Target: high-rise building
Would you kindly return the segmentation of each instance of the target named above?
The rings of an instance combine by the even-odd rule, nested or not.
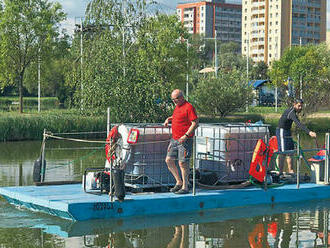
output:
[[[180,2],[177,6],[177,14],[184,25],[191,34],[201,34],[208,38],[215,37],[215,29],[216,31],[217,39],[224,42],[234,41],[233,42],[241,43],[241,15],[242,7],[240,3],[228,3],[224,0],[201,0],[197,1],[191,0],[186,0],[188,1]]]
[[[270,65],[272,60],[280,58],[286,48],[294,45],[317,44],[326,41],[326,0],[242,0],[242,54],[247,55],[257,62],[262,61]]]

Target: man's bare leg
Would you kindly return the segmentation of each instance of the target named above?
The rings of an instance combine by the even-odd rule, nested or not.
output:
[[[292,168],[292,160],[291,156],[287,156],[286,160],[287,160],[288,169],[288,173],[294,173],[293,169]]]
[[[175,164],[175,159],[174,159],[170,157],[166,157],[166,160],[165,161],[167,165],[169,170],[174,177],[176,181],[176,185],[181,185],[183,184],[182,179],[181,179],[177,168]]]
[[[179,162],[180,169],[181,171],[183,184],[182,185],[182,189],[187,190],[188,190],[189,180],[189,171],[188,164],[184,162]]]

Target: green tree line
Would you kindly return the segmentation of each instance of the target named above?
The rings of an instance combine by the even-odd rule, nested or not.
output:
[[[166,15],[159,13],[148,15],[146,10],[151,3],[145,1],[93,0],[89,2],[82,25],[76,29],[74,35],[70,37],[59,29],[61,21],[65,20],[66,16],[60,4],[41,0],[22,1],[18,0],[0,0],[0,95],[16,94],[20,99],[19,111],[23,113],[23,96],[37,95],[38,63],[42,67],[42,96],[57,96],[60,102],[76,109],[77,113],[87,115],[104,115],[107,107],[111,107],[112,119],[117,122],[150,122],[161,121],[173,110],[169,95],[174,88],[179,88],[185,91],[188,84],[189,98],[197,107],[200,114],[225,116],[234,111],[242,109],[251,102],[253,95],[252,88],[247,84],[252,79],[270,79],[275,86],[285,93],[288,87],[287,82],[290,77],[294,88],[294,97],[299,97],[302,91],[302,97],[313,106],[312,110],[329,103],[329,50],[323,45],[313,45],[288,48],[280,60],[272,62],[271,68],[262,62],[256,63],[242,56],[240,50],[240,45],[236,43],[225,43],[204,38],[200,35],[190,35],[175,15]],[[218,59],[219,70],[216,78],[214,73],[202,74],[198,72],[205,67],[215,67],[215,55]],[[219,52],[214,55],[215,43]]]

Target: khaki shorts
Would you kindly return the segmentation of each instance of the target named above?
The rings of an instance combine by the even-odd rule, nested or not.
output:
[[[169,147],[168,145],[167,157],[170,157],[174,159],[178,159],[178,161],[182,162],[189,163],[190,158],[191,156],[193,144],[193,140],[192,138],[188,138],[184,143],[179,143],[179,141],[177,140],[171,139],[170,142]]]

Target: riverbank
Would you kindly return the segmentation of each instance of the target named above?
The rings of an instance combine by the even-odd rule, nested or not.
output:
[[[53,110],[49,111],[19,114],[12,112],[1,112],[0,125],[0,142],[8,141],[29,140],[41,140],[44,128],[45,129],[54,133],[79,132],[98,132],[106,130],[106,116],[83,116],[76,110]],[[259,112],[240,112],[223,118],[202,116],[200,118],[200,122],[209,123],[234,123],[241,122],[241,123],[262,121],[264,123],[270,125],[270,131],[272,135],[274,134],[277,124],[282,112],[280,109],[278,113],[271,112],[266,109],[251,110]],[[324,112],[320,112],[301,118],[303,123],[305,123],[312,131],[323,133],[330,132],[330,113]]]

